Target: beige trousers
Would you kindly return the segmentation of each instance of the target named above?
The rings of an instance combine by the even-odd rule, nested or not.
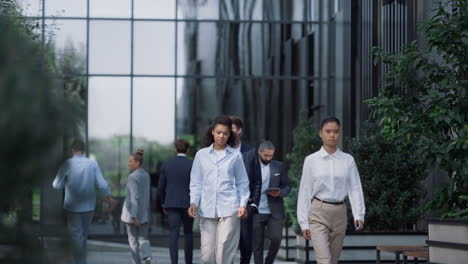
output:
[[[345,204],[337,205],[327,204],[314,199],[311,208],[309,216],[309,222],[312,242],[316,256],[317,264],[334,264],[338,263],[339,258],[342,248],[347,226],[347,212]]]
[[[201,264],[227,264],[234,263],[235,254],[238,247],[240,236],[240,219],[238,218],[237,213],[229,217],[209,218],[201,217],[200,223],[201,243]]]

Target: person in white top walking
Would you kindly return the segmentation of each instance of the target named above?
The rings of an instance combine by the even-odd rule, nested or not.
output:
[[[347,226],[347,210],[343,200],[348,196],[350,201],[356,230],[362,230],[364,225],[365,205],[361,182],[356,164],[352,156],[337,149],[340,135],[340,121],[333,116],[322,121],[320,132],[323,144],[321,149],[305,158],[297,203],[297,219],[305,239],[312,241],[316,258],[318,264],[334,264],[338,262],[342,248]]]

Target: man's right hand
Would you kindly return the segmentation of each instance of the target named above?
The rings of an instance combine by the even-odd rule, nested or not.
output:
[[[196,205],[193,203],[192,203],[189,208],[188,211],[188,215],[193,218],[197,217],[196,216]]]
[[[311,237],[310,230],[306,229],[308,230],[301,230],[302,232],[303,237],[307,240],[311,240]]]

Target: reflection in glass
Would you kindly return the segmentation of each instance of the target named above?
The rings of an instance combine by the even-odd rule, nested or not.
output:
[[[59,69],[64,70],[63,75],[69,75],[84,74],[86,71],[86,22],[83,20],[60,20],[62,19],[52,20],[48,19],[46,22],[46,27],[49,31],[46,42],[54,47],[56,61]]]
[[[219,0],[221,3],[221,18],[228,20],[262,20],[263,16],[263,1],[241,0],[236,1],[226,0]],[[276,2],[275,0],[270,2]]]
[[[91,21],[90,24],[89,69],[90,73],[101,73],[124,74],[130,74],[130,22],[126,21]]]
[[[91,233],[105,234],[122,232],[123,227],[120,223],[120,215],[122,203],[125,195],[125,186],[128,173],[127,163],[129,151],[130,119],[130,78],[124,77],[89,77],[89,84],[88,121],[89,149],[90,157],[97,160],[104,176],[110,186],[113,197],[119,201],[117,209],[111,214],[108,212],[102,197],[98,199],[94,219],[91,228]]]
[[[178,75],[193,75],[197,74],[202,75],[214,75],[217,66],[216,63],[216,57],[221,56],[226,56],[226,54],[217,54],[218,44],[218,29],[215,22],[180,22],[178,25],[178,38],[177,42],[178,56],[178,64],[177,71]]]
[[[223,0],[205,0],[201,1],[185,0],[178,0],[178,18],[189,19],[219,19],[219,1]]]
[[[262,57],[262,24],[258,23],[228,23],[221,23],[218,32],[219,36],[218,38],[216,62],[216,74],[219,75],[230,76],[234,75],[247,76],[257,76],[262,74],[264,61]]]
[[[133,124],[134,150],[140,148],[145,151],[145,159],[144,168],[149,172],[154,172],[161,163],[173,155],[173,150],[172,143],[174,140],[175,108],[174,103],[174,94],[175,78],[135,78],[133,91]]]
[[[131,17],[131,0],[90,0],[90,17],[112,17],[127,18]]]
[[[211,123],[215,117],[221,113],[223,101],[219,95],[226,91],[217,88],[217,83],[215,78],[179,78],[177,81],[178,91],[176,107],[177,107],[177,137],[190,134],[200,141],[202,134],[206,131],[204,131]],[[236,104],[240,102],[232,102]]]
[[[175,14],[176,0],[134,0],[134,18],[154,18],[171,19],[175,19]]]
[[[19,0],[15,1],[21,9],[22,14],[26,16],[39,17],[43,16],[42,15],[42,0]]]
[[[86,17],[87,9],[87,0],[75,0],[71,1],[55,0],[45,0],[45,16],[72,17]]]
[[[134,72],[137,74],[175,74],[175,55],[174,51],[175,45],[175,22],[135,22],[134,27]]]

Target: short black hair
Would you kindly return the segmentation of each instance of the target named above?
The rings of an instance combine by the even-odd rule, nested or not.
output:
[[[84,152],[85,148],[85,144],[82,140],[78,139],[76,139],[72,142],[71,146],[72,150],[77,151],[79,151]]]
[[[183,139],[178,139],[174,144],[175,148],[177,153],[187,153],[189,146],[190,146],[187,140]]]
[[[231,116],[232,123],[235,125],[236,125],[237,128],[243,128],[243,122],[239,117],[235,116]]]
[[[320,129],[323,129],[324,125],[328,123],[333,123],[333,122],[338,124],[339,128],[341,126],[340,123],[339,119],[333,116],[329,117],[328,117],[322,120],[320,127]]]

